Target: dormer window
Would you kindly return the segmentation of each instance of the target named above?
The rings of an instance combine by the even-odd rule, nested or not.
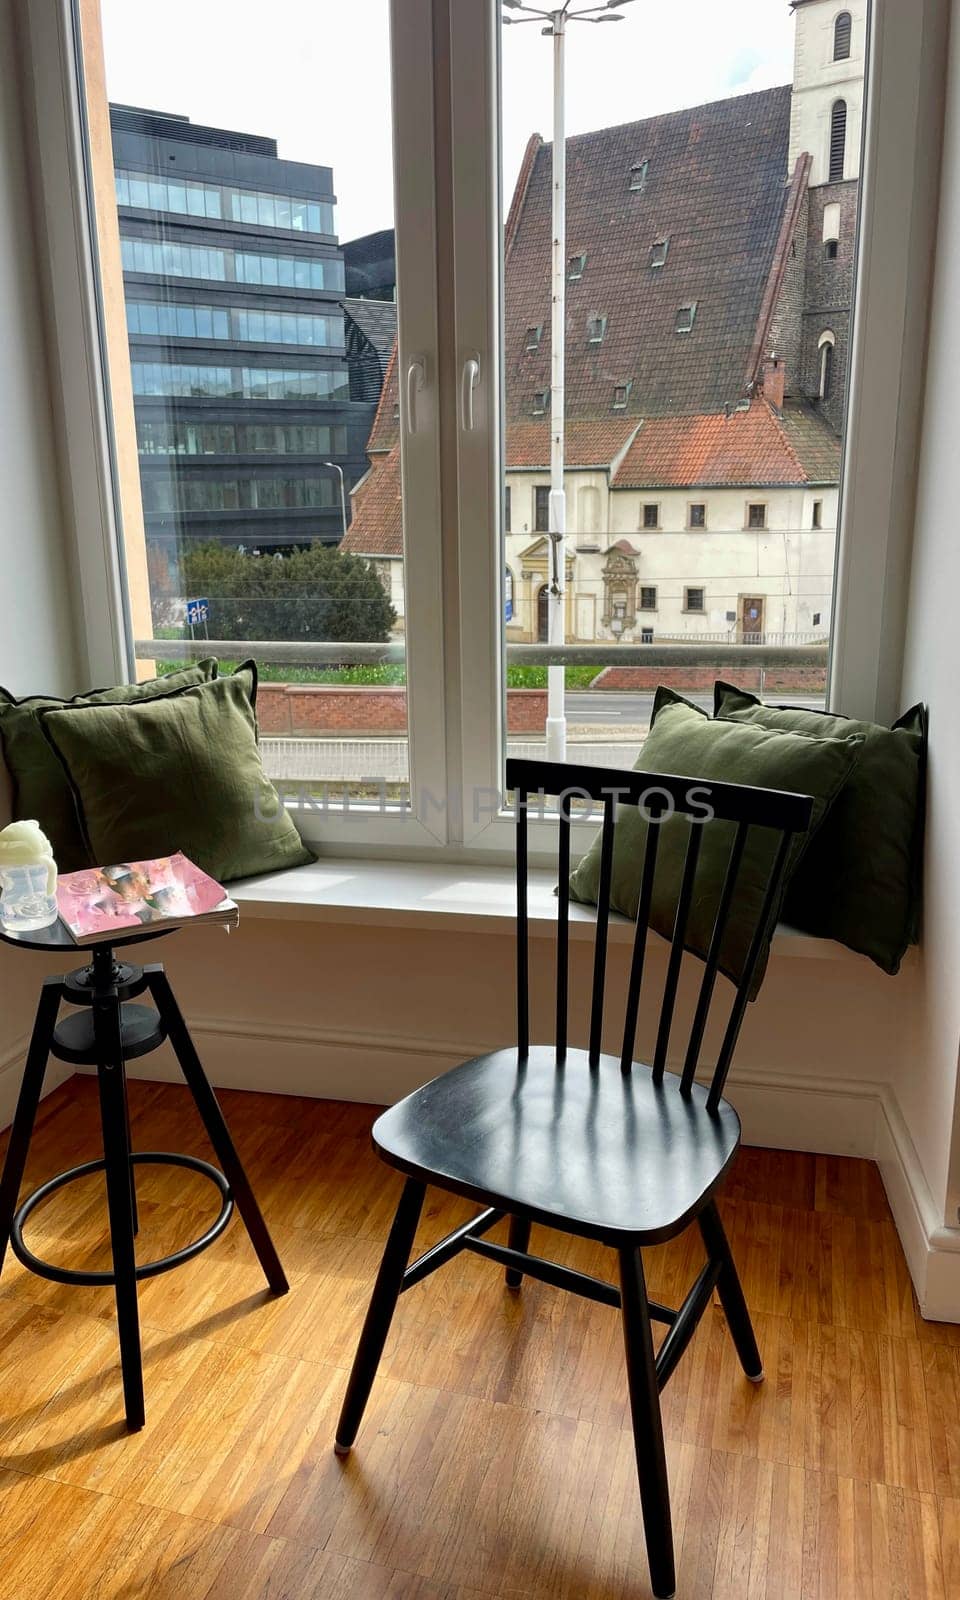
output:
[[[596,344],[602,343],[605,333],[607,322],[606,315],[593,314],[587,320],[587,338],[589,343]]]
[[[631,165],[629,177],[629,188],[631,192],[643,192],[647,184],[649,161],[645,159]]]
[[[651,245],[649,264],[650,268],[660,268],[666,263],[669,246],[669,239],[664,238],[656,241]]]
[[[693,328],[696,316],[697,302],[691,302],[677,308],[675,320],[675,332],[680,333],[689,333]]]
[[[547,390],[534,391],[533,400],[533,415],[541,415],[545,414],[547,408],[548,394]]]
[[[581,280],[584,272],[586,260],[586,254],[579,254],[570,257],[567,266],[567,277],[570,282]]]
[[[630,392],[632,385],[632,381],[628,381],[614,386],[612,405],[614,409],[625,409],[628,401]]]
[[[528,327],[526,331],[525,342],[525,347],[526,351],[537,351],[540,347],[542,332],[542,325]]]

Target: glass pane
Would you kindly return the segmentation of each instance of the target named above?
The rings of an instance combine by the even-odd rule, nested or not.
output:
[[[822,37],[824,6],[678,0],[671,7],[610,4],[599,27],[576,15],[590,7],[573,0],[563,35],[566,135],[561,157],[535,130],[553,128],[554,50],[549,28],[515,26],[524,7],[503,8],[501,141],[504,242],[504,638],[508,750],[545,750],[549,658],[563,686],[569,755],[629,767],[647,733],[656,685],[670,684],[712,713],[714,680],[722,677],[794,703],[822,705],[834,603],[834,571],[856,257],[865,33],[857,28],[850,57],[837,64]],[[563,183],[567,228],[554,258],[554,179]],[[552,363],[556,336],[563,338],[563,415],[555,408]],[[831,107],[845,106],[843,169],[839,174]],[[732,665],[731,648],[767,646],[762,662]]]
[[[141,9],[124,0],[84,8],[84,57],[96,84],[103,55],[110,106],[87,97],[95,197],[115,193],[127,234],[118,253],[115,217],[99,216],[103,323],[110,364],[120,503],[140,674],[170,671],[192,642],[223,640],[225,663],[254,653],[262,668],[258,707],[266,766],[291,797],[316,808],[402,803],[408,792],[402,531],[394,395],[378,408],[397,328],[392,268],[382,283],[363,271],[365,300],[347,296],[343,247],[334,234],[334,193],[344,241],[379,263],[379,241],[393,226],[388,0],[358,0],[343,9],[274,0],[269,31],[241,7],[225,29],[223,8],[204,0],[169,0],[144,50]],[[364,114],[358,122],[355,74],[333,74],[318,96],[317,61],[364,61]],[[113,146],[114,184],[95,168]],[[191,624],[188,601],[207,601],[204,617]]]

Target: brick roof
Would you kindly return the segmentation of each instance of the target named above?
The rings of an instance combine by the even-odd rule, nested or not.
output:
[[[565,464],[567,468],[610,468],[637,428],[637,419],[620,418],[611,420],[571,420],[565,427]],[[551,427],[547,421],[530,420],[509,423],[506,432],[506,463],[508,469],[548,469],[550,462]]]
[[[339,547],[345,551],[372,557],[401,557],[403,553],[400,457],[399,446],[387,452],[373,456],[369,471],[351,493],[352,522]]]
[[[569,138],[567,145],[567,257],[586,255],[582,278],[567,283],[566,387],[568,417],[609,416],[615,384],[631,382],[627,414],[708,413],[740,399],[776,249],[787,194],[790,88],[785,86]],[[550,278],[551,146],[527,147],[520,203],[512,206],[506,271],[505,366],[508,419],[530,416],[533,393],[550,386]],[[586,319],[594,313],[609,318],[601,344],[588,343]],[[677,308],[697,302],[692,332],[675,332]],[[649,162],[643,192],[629,190],[631,165]],[[668,238],[667,262],[657,269],[649,266],[651,244]],[[526,351],[526,329],[542,326],[538,349]]]
[[[612,482],[613,489],[698,486],[768,486],[836,482],[839,474],[840,443],[826,421],[808,409],[790,408],[781,414],[760,397],[744,410],[733,410],[730,414],[651,418],[643,421]]]

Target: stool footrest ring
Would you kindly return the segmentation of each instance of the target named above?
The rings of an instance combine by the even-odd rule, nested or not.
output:
[[[116,1283],[113,1271],[84,1271],[60,1267],[37,1256],[23,1241],[23,1226],[32,1212],[54,1193],[74,1180],[105,1169],[105,1160],[99,1159],[73,1167],[59,1174],[35,1190],[18,1209],[11,1224],[10,1243],[14,1254],[25,1268],[46,1279],[67,1285],[104,1286]],[[211,1181],[220,1192],[222,1208],[211,1226],[201,1235],[180,1249],[154,1261],[136,1266],[137,1281],[164,1273],[194,1258],[215,1241],[228,1225],[234,1210],[234,1197],[224,1174],[210,1163],[193,1156],[166,1152],[133,1152],[129,1158],[133,1164],[180,1166],[197,1172]]]

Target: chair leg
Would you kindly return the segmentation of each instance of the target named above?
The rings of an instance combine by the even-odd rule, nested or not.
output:
[[[149,988],[204,1126],[234,1197],[239,1211],[271,1290],[278,1295],[288,1292],[289,1285],[270,1235],[214,1092],[205,1074],[188,1029],[162,966],[145,967]]]
[[[120,1004],[116,995],[109,999],[93,1001],[94,1030],[98,1049],[98,1077],[108,1208],[126,1420],[129,1431],[137,1431],[144,1426],[145,1414],[134,1239],[135,1228],[131,1182],[131,1168],[120,1022]]]
[[[337,1455],[346,1455],[353,1445],[371,1391],[402,1285],[404,1272],[409,1260],[427,1186],[410,1177],[405,1184],[383,1255],[355,1357],[336,1432],[334,1448]]]
[[[129,1108],[128,1086],[126,1074],[124,1067],[123,1078],[123,1085],[127,1146],[131,1157],[129,1165],[130,1179],[130,1194],[134,1236],[139,1234],[139,1224],[138,1205],[136,1193],[135,1168],[132,1158],[133,1146]]]
[[[668,1479],[653,1342],[643,1268],[639,1249],[627,1248],[619,1250],[622,1315],[629,1393],[647,1552],[653,1593],[660,1600],[668,1600],[675,1594],[676,1581]]]
[[[722,1265],[717,1284],[717,1290],[740,1361],[746,1376],[753,1382],[762,1382],[764,1375],[763,1366],[743,1291],[726,1235],[715,1201],[711,1201],[699,1217],[698,1221],[705,1248],[710,1259]]]
[[[528,1251],[531,1229],[530,1220],[513,1214],[510,1219],[508,1239],[509,1248],[524,1252]],[[507,1287],[514,1289],[519,1288],[523,1279],[523,1273],[516,1268],[508,1267],[505,1272],[505,1279]]]
[[[0,1183],[0,1271],[3,1264],[27,1159],[33,1128],[40,1099],[54,1029],[64,987],[60,977],[49,977],[43,983],[27,1055]]]

